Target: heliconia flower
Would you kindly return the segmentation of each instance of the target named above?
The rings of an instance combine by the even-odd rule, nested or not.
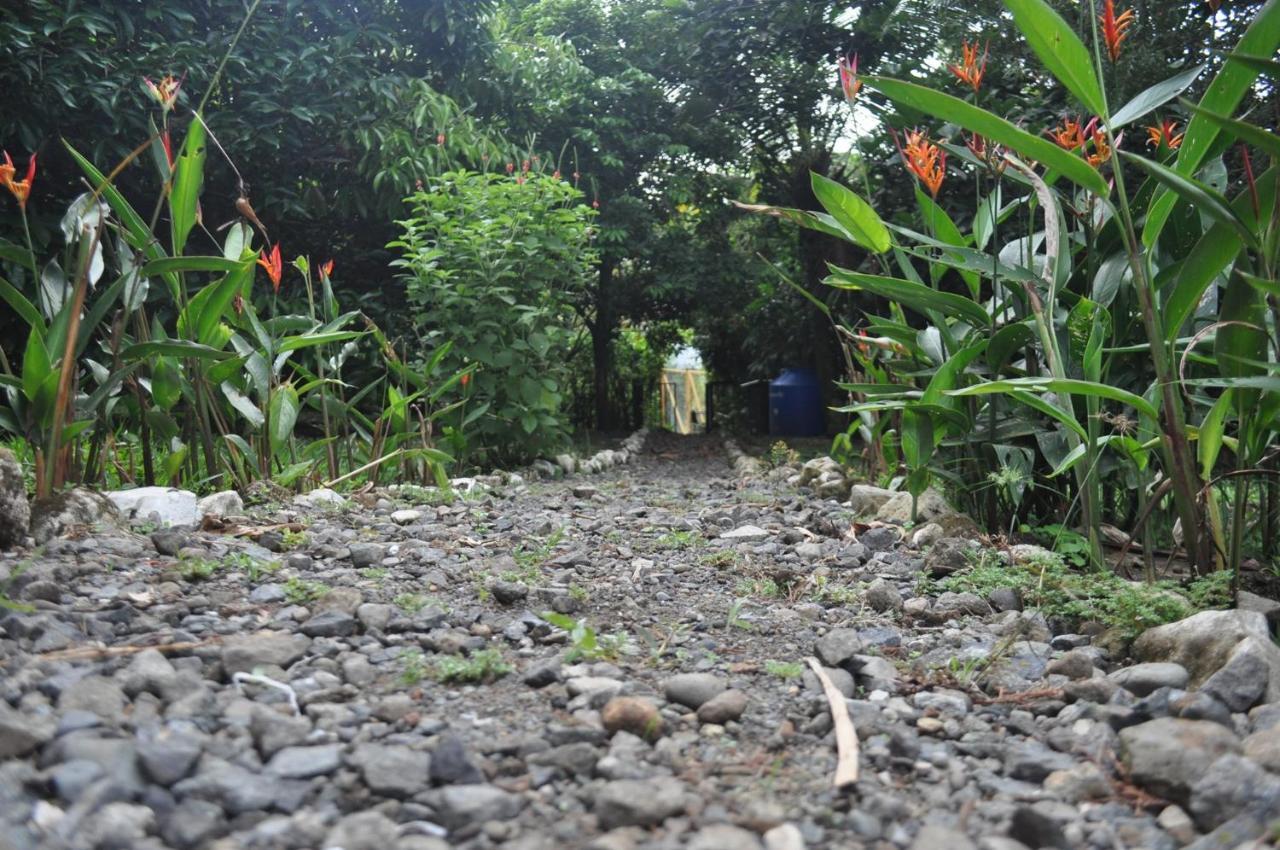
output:
[[[274,291],[278,292],[281,284],[283,269],[280,246],[277,242],[269,254],[260,252],[257,264],[263,267],[267,272],[273,286]]]
[[[167,129],[161,134],[160,139],[166,158],[170,173],[174,168],[175,162],[170,134]]]
[[[973,88],[975,94],[979,91],[986,71],[989,43],[984,49],[980,65],[978,59],[977,45],[976,41],[971,45],[967,40],[962,43],[962,61],[960,65],[952,64],[948,67],[959,80]]]
[[[1118,60],[1121,50],[1121,45],[1127,36],[1129,28],[1133,25],[1135,18],[1134,12],[1130,9],[1117,16],[1115,11],[1114,0],[1104,0],[1103,13],[1099,17],[1104,42],[1107,47],[1110,57],[1113,62]]]
[[[515,167],[514,163],[508,162],[506,168],[507,174],[513,174]]]
[[[858,58],[856,52],[852,59],[842,58],[838,61],[839,77],[842,90],[847,101],[852,102],[856,99],[860,92],[863,84],[861,80],[857,78]]]
[[[460,378],[460,383],[461,387],[465,390],[469,384],[471,379],[471,373],[464,373]]]
[[[561,171],[558,169],[553,172],[553,179],[557,180],[561,179]]]
[[[982,135],[973,132],[966,141],[966,146],[977,159],[997,174],[1003,174],[1007,166],[1007,162],[1004,158],[1004,146],[992,143]]]
[[[1086,159],[1093,168],[1099,169],[1105,162],[1109,160],[1112,152],[1105,133],[1100,125],[1099,119],[1095,117],[1086,126],[1084,131],[1089,137],[1093,144],[1093,153],[1086,155]]]
[[[522,173],[528,173],[530,170],[530,160],[527,159],[522,162]]]
[[[159,103],[166,112],[170,110],[175,106],[182,84],[182,79],[176,79],[171,75],[167,75],[157,83],[148,78],[144,78],[144,83],[152,97]]]
[[[330,259],[320,266],[320,272],[323,278],[331,278],[334,267],[334,260]]]
[[[37,171],[36,160],[36,154],[31,154],[28,165],[25,178],[21,180],[13,180],[16,170],[8,153],[4,152],[4,163],[0,168],[0,181],[13,195],[17,200],[21,209],[25,211],[26,206]]]
[[[441,133],[437,135],[437,146],[444,146],[446,139],[445,134]]]
[[[1149,126],[1145,128],[1149,136],[1148,146],[1158,148],[1163,145],[1170,151],[1175,151],[1180,148],[1185,134],[1177,132],[1178,128],[1177,122],[1166,118],[1159,125]]]
[[[1083,148],[1086,142],[1085,133],[1078,119],[1069,119],[1064,119],[1059,125],[1050,130],[1046,131],[1052,140],[1065,150],[1075,150]]]
[[[906,133],[906,144],[900,147],[900,153],[906,166],[930,192],[935,199],[945,179],[946,152],[937,145],[929,141],[926,135],[921,130],[912,130]]]
[[[596,210],[600,209],[600,203],[598,199],[594,199],[592,205],[593,209],[597,209]]]

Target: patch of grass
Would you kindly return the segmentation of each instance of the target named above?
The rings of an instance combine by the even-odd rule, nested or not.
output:
[[[589,599],[589,593],[583,586],[576,584],[571,584],[568,590],[568,595],[577,602],[585,604]]]
[[[1031,539],[1037,544],[1049,549],[1060,555],[1067,564],[1080,568],[1084,567],[1089,563],[1090,549],[1088,539],[1083,535],[1060,524],[1053,524],[1034,527],[1024,524],[1019,527],[1019,531]]]
[[[399,657],[402,667],[399,679],[405,685],[410,686],[418,684],[426,677],[427,669],[422,651],[415,649],[409,649],[401,653]]]
[[[329,592],[330,588],[321,582],[309,581],[292,576],[283,587],[286,600],[292,604],[303,605],[321,598]]]
[[[494,647],[475,652],[468,656],[442,656],[435,660],[433,675],[441,683],[481,683],[495,680],[509,673],[514,669],[505,661],[500,651]]]
[[[186,558],[179,562],[179,573],[183,579],[189,582],[198,582],[211,579],[223,566],[222,562],[210,558]]]
[[[568,633],[571,645],[565,656],[565,661],[590,660],[615,660],[629,651],[629,638],[625,632],[617,632],[610,634],[599,634],[590,626],[585,618],[575,620],[571,617],[553,612],[545,612],[540,616],[546,621]]]
[[[275,561],[260,561],[245,553],[234,553],[224,558],[224,564],[229,567],[243,571],[251,582],[256,583],[268,574],[273,573],[280,569],[280,563]]]
[[[829,603],[839,605],[848,605],[860,603],[861,593],[859,588],[847,585],[833,583],[825,576],[816,576],[813,580],[813,587],[810,593],[812,601],[822,603]]]
[[[387,577],[389,571],[385,568],[377,567],[364,568],[360,571],[360,575],[366,579],[376,581],[381,581]]]
[[[767,598],[776,598],[781,596],[781,589],[775,580],[766,577],[740,581],[737,585],[735,591],[740,596],[751,596]]]
[[[970,557],[970,566],[940,581],[927,580],[916,585],[918,593],[935,593],[940,591],[969,592],[985,597],[997,589],[1008,588],[1019,592],[1026,607],[1037,609],[1046,616],[1075,621],[1095,619],[1128,641],[1149,628],[1182,619],[1200,610],[1225,606],[1230,603],[1229,574],[1224,572],[1197,579],[1184,586],[1172,581],[1162,581],[1151,584],[1129,582],[1108,571],[1080,571],[1069,568],[1061,556],[1040,557],[1021,564],[1005,565],[993,550],[980,550]]]
[[[458,494],[452,489],[444,489],[414,485],[403,485],[396,494],[410,504],[417,506],[434,506],[451,505],[456,501]]]
[[[520,569],[518,573],[513,573],[514,578],[506,578],[507,573],[502,574],[505,581],[522,581],[528,584],[536,583],[540,576],[539,568],[550,558],[553,551],[566,537],[566,529],[561,527],[541,541],[534,541],[528,544],[523,544],[513,551],[512,555]]]
[[[286,528],[282,533],[282,545],[287,550],[294,550],[304,548],[309,544],[309,537],[306,531],[294,531]]]
[[[408,614],[415,615],[430,607],[436,607],[442,610],[446,610],[442,602],[436,597],[410,593],[403,593],[398,595],[392,600],[395,605]]]
[[[774,660],[767,660],[764,665],[765,672],[783,679],[797,679],[801,677],[805,669],[805,665],[799,662],[786,662]]]
[[[779,440],[772,444],[768,452],[763,458],[764,463],[771,468],[778,468],[784,466],[797,464],[801,461],[799,452],[793,449],[784,441]]]
[[[705,566],[720,568],[737,564],[742,557],[741,553],[732,549],[719,549],[703,554],[699,559],[699,563]]]
[[[727,614],[726,623],[726,628],[736,628],[748,631],[753,630],[753,625],[742,617],[742,612],[749,600],[744,597],[739,597],[733,601]]]
[[[659,550],[681,550],[699,547],[705,544],[706,540],[698,532],[691,530],[666,532],[654,540],[654,547]]]

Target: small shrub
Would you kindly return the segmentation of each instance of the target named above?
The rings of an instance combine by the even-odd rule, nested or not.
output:
[[[770,674],[785,679],[796,679],[801,677],[804,673],[805,667],[802,663],[796,662],[786,662],[774,660],[766,660],[764,667],[765,671]]]
[[[403,651],[399,657],[402,665],[400,680],[403,684],[410,686],[418,684],[425,678],[427,670],[424,660],[423,653],[419,650],[414,649]]]
[[[283,588],[286,600],[292,604],[303,605],[321,598],[329,592],[330,588],[323,583],[305,580],[295,577],[288,579]]]
[[[628,636],[622,632],[600,635],[590,626],[585,618],[575,620],[568,616],[552,612],[545,612],[540,616],[546,621],[568,633],[571,645],[565,656],[566,661],[589,660],[614,660],[629,651]]]
[[[798,452],[787,445],[785,441],[779,440],[772,444],[765,458],[766,464],[772,468],[776,468],[798,464],[800,460],[800,456]]]

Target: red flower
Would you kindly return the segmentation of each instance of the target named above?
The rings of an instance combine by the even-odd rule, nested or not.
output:
[[[334,267],[334,260],[331,259],[320,266],[320,272],[323,278],[331,278]]]
[[[557,180],[561,179],[561,173],[558,169],[553,172],[553,178]]]
[[[1058,126],[1046,132],[1059,146],[1066,150],[1075,150],[1083,148],[1086,142],[1085,133],[1080,124],[1078,119],[1065,119]]]
[[[469,384],[471,379],[471,373],[464,373],[460,378],[461,387],[465,390]]]
[[[12,193],[19,203],[21,209],[25,211],[25,207],[37,172],[36,161],[36,154],[31,154],[25,178],[21,180],[12,179],[17,172],[7,150],[4,154],[4,162],[0,167],[0,182]]]
[[[946,152],[930,141],[921,130],[911,130],[906,135],[906,145],[900,147],[900,152],[908,170],[915,175],[928,190],[935,199],[945,179]]]
[[[274,291],[278,292],[281,284],[283,268],[279,243],[276,243],[269,254],[260,253],[257,263],[266,270],[273,286]]]
[[[507,174],[513,174],[515,167],[514,163],[508,162],[506,168]]]
[[[157,84],[148,78],[144,78],[144,82],[150,94],[162,107],[166,112],[172,109],[175,104],[182,86],[183,79],[176,79],[171,75],[167,75]]]
[[[598,199],[594,199],[592,205],[593,209],[599,210],[598,209],[600,208],[600,203]]]
[[[444,146],[446,138],[444,134],[440,132],[437,136],[436,142],[438,146]]]
[[[1121,50],[1121,45],[1128,34],[1128,30],[1133,24],[1135,19],[1134,12],[1130,9],[1117,16],[1114,5],[1114,0],[1104,0],[1103,14],[1099,18],[1104,42],[1107,46],[1110,57],[1113,62],[1118,60]]]
[[[172,173],[175,163],[172,147],[171,137],[167,129],[161,134],[160,139],[166,158],[168,166]]]
[[[962,43],[962,61],[960,65],[949,65],[949,69],[962,82],[972,87],[976,95],[980,89],[986,69],[989,43],[984,49],[980,65],[978,61],[977,46],[976,41],[971,45],[967,40]]]
[[[840,84],[847,101],[852,102],[856,99],[863,85],[862,81],[857,78],[858,58],[856,52],[852,59],[841,58],[838,63]]]
[[[1175,151],[1179,149],[1184,139],[1184,134],[1177,132],[1178,128],[1177,122],[1167,119],[1156,126],[1145,127],[1149,135],[1148,146],[1158,148],[1163,145],[1170,151]]]

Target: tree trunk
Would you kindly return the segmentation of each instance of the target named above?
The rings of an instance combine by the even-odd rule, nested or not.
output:
[[[595,426],[598,430],[608,430],[613,427],[614,417],[609,395],[609,387],[612,370],[612,349],[611,344],[616,328],[616,319],[611,301],[612,277],[615,263],[612,258],[603,257],[600,264],[596,304],[596,320],[590,327],[592,338],[594,388]]]

